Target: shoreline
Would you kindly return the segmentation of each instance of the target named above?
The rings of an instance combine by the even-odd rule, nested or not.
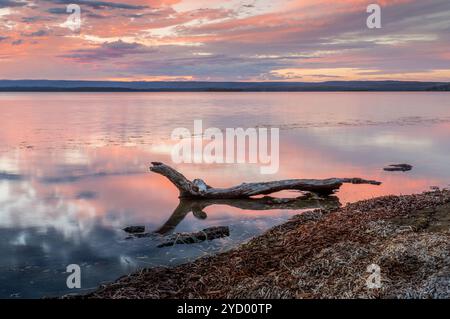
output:
[[[450,82],[434,81],[403,81],[399,80],[363,81],[322,81],[316,82],[282,81],[218,81],[101,81],[65,80],[5,80],[0,79],[0,92],[446,92],[450,91]]]
[[[68,298],[173,298],[177,299],[210,298],[365,298],[450,298],[450,190],[433,190],[421,194],[398,196],[385,196],[357,202],[335,209],[318,209],[301,214],[255,238],[229,251],[170,268],[162,267],[145,269],[123,277],[112,283],[100,286],[97,290],[85,295],[64,296]],[[381,288],[368,288],[367,281],[370,275],[367,268],[373,265],[379,266]]]

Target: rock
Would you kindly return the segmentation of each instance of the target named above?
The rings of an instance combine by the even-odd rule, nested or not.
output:
[[[229,227],[225,226],[219,226],[215,227],[212,227],[204,229],[198,232],[190,233],[180,233],[172,235],[164,242],[158,245],[159,248],[168,246],[172,246],[176,244],[190,244],[202,242],[207,240],[211,240],[219,238],[228,237],[230,234]]]
[[[145,226],[130,226],[123,228],[124,231],[131,234],[142,233],[146,232],[145,231]]]
[[[139,233],[134,233],[129,236],[125,238],[127,240],[139,238],[154,238],[159,237],[162,235],[152,232],[143,232]]]
[[[401,171],[403,172],[412,170],[413,166],[408,164],[391,164],[393,165],[389,165],[383,169],[385,170],[383,171]]]

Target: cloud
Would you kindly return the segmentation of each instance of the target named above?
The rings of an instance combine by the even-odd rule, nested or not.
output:
[[[55,8],[51,8],[47,9],[47,12],[53,14],[62,14],[66,15],[70,14],[68,13],[66,8],[60,7],[53,7]]]
[[[44,21],[48,21],[50,20],[49,17],[41,16],[38,15],[34,16],[29,16],[21,17],[21,19],[20,21],[24,23],[34,23]]]
[[[30,37],[41,37],[49,35],[51,33],[47,30],[42,29],[40,30],[26,34],[24,34],[25,36]]]
[[[120,40],[112,42],[107,42],[95,48],[89,49],[81,49],[75,50],[71,52],[60,56],[61,57],[72,60],[86,63],[107,60],[115,58],[120,58],[128,55],[141,53],[150,52],[145,46],[137,43],[129,43]]]
[[[15,181],[20,181],[24,179],[24,176],[19,174],[10,173],[6,172],[1,172],[0,170],[0,180]]]
[[[103,1],[81,0],[44,0],[56,4],[62,4],[66,5],[73,4],[77,4],[81,6],[85,6],[90,7],[94,9],[103,9],[107,8],[114,9],[137,10],[141,10],[149,7],[146,5],[133,5],[125,3],[109,2]]]
[[[22,7],[27,5],[28,4],[26,1],[14,0],[0,0],[0,8],[15,7]]]
[[[8,64],[4,58],[0,66],[3,76],[99,79],[161,77],[169,78],[190,77],[200,80],[266,80],[275,79],[289,81],[299,79],[315,81],[325,78],[345,79],[349,77],[359,79],[379,77],[409,79],[414,76],[440,80],[445,79],[450,64],[450,2],[446,0],[378,0],[382,7],[382,29],[367,29],[367,0],[336,1],[332,0],[277,1],[162,0],[99,1],[89,0],[38,0],[39,6],[10,9],[7,18],[2,19],[1,34],[10,38],[9,42],[22,36],[46,36],[46,41],[26,41],[20,48],[20,60],[12,47],[2,48],[2,54],[8,54]],[[65,5],[70,3],[81,4],[82,27],[80,33],[75,34],[66,29],[56,27],[58,15],[66,15]]]
[[[75,198],[78,199],[84,199],[89,200],[96,199],[98,197],[98,193],[90,191],[82,191],[78,193]]]

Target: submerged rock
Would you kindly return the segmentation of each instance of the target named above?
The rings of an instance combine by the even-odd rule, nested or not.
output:
[[[401,171],[403,172],[412,170],[413,166],[409,164],[391,164],[393,165],[389,165],[383,169],[385,170],[383,171]]]
[[[131,234],[144,233],[145,231],[145,226],[129,226],[122,229],[124,230],[124,231]]]
[[[212,227],[204,229],[198,232],[190,233],[180,233],[169,236],[166,241],[158,245],[159,248],[168,246],[172,246],[176,244],[190,244],[202,242],[208,240],[213,240],[219,238],[227,237],[230,235],[229,226],[218,226],[216,227]]]
[[[160,237],[161,235],[154,232],[142,232],[138,233],[134,233],[124,239],[130,239],[143,238],[147,238]]]

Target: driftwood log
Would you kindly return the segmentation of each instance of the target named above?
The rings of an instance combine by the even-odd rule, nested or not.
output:
[[[200,179],[196,179],[192,181],[188,180],[185,176],[176,170],[169,166],[159,162],[153,162],[150,171],[163,175],[170,180],[178,189],[180,198],[222,199],[234,199],[247,198],[259,195],[266,195],[284,190],[292,190],[305,191],[323,195],[330,195],[340,188],[344,183],[381,185],[381,182],[359,178],[340,178],[318,179],[294,179],[255,183],[245,183],[229,188],[215,188],[210,186]]]

